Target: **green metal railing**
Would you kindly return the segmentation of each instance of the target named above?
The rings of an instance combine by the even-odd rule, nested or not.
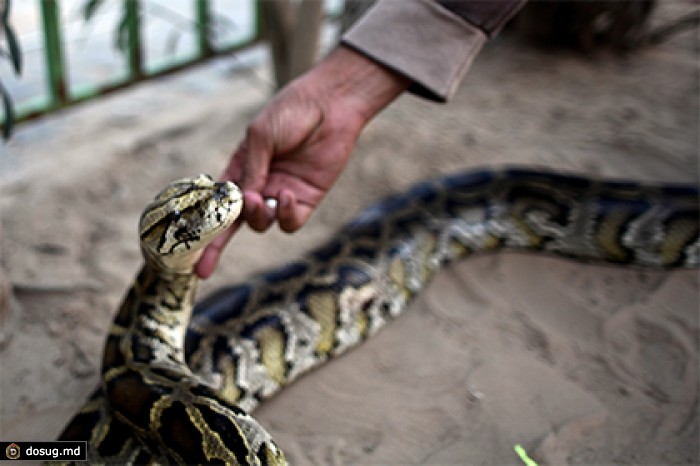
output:
[[[39,0],[44,45],[48,98],[19,105],[15,110],[15,122],[26,121],[84,101],[122,89],[137,82],[176,72],[201,63],[213,57],[232,53],[258,44],[262,40],[260,12],[257,3],[264,0],[253,0],[254,16],[254,24],[251,34],[239,42],[217,47],[212,42],[210,4],[208,0],[195,0],[195,19],[193,23],[196,36],[196,50],[193,56],[167,64],[154,70],[147,71],[144,61],[143,46],[141,31],[140,0],[124,0],[124,16],[126,40],[126,76],[114,82],[105,83],[73,90],[67,81],[67,66],[64,54],[59,0]],[[0,121],[4,127],[5,122],[4,118]]]

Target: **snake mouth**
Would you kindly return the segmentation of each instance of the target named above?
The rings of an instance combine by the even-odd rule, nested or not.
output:
[[[222,230],[227,228],[233,224],[240,214],[243,204],[243,194],[239,187],[231,181],[223,181],[214,183],[212,198],[212,202],[219,205],[214,207],[216,209],[222,209],[226,212],[218,212],[216,219],[221,225],[217,230]]]

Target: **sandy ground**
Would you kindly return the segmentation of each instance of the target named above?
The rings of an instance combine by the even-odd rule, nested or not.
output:
[[[440,273],[402,317],[363,346],[307,376],[255,412],[297,465],[384,464],[521,464],[512,447],[520,443],[540,464],[698,464],[698,271],[661,272],[587,265],[552,258],[504,254],[465,261]],[[228,60],[161,81],[22,127],[0,156],[0,205],[2,209],[0,297],[2,328],[0,339],[0,437],[4,440],[52,440],[97,382],[102,343],[111,316],[140,262],[134,226],[141,208],[159,187],[172,179],[203,171],[218,174],[250,119],[269,96],[264,84]],[[306,227],[296,235],[239,233],[214,278],[203,284],[201,293],[295,257],[331,235],[336,228],[379,197],[424,178],[476,166],[522,164],[604,176],[675,182],[698,182],[698,88],[697,31],[693,31],[624,59],[604,54],[589,57],[535,50],[508,37],[497,38],[482,54],[455,99],[446,107],[405,96],[366,128],[346,173]]]

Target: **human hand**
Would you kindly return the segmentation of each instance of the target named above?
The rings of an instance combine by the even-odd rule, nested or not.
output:
[[[388,70],[356,52],[341,46],[309,72],[282,89],[250,124],[245,138],[235,152],[221,179],[236,181],[244,192],[244,209],[240,221],[210,244],[197,265],[196,273],[206,279],[213,272],[222,250],[243,220],[258,233],[267,230],[276,218],[283,232],[294,232],[303,225],[342,171],[365,124],[408,86],[408,80]],[[265,203],[266,198],[278,199],[274,209]]]

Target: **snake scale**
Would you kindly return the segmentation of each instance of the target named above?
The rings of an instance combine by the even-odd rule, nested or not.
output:
[[[322,246],[286,266],[256,275],[242,284],[219,290],[191,309],[197,280],[191,269],[205,245],[238,217],[242,201],[239,189],[231,182],[215,182],[206,175],[174,182],[157,195],[141,216],[140,235],[145,264],[124,299],[110,330],[104,350],[101,385],[65,429],[60,440],[88,440],[91,463],[263,464],[286,464],[284,456],[265,429],[249,414],[258,404],[307,371],[363,341],[400,314],[438,268],[458,258],[506,249],[546,253],[582,260],[660,268],[697,267],[700,260],[698,186],[599,180],[545,171],[511,169],[470,171],[423,183],[368,208]]]

